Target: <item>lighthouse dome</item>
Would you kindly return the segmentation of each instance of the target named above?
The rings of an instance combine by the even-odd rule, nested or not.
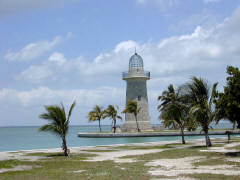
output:
[[[129,69],[134,68],[143,68],[143,60],[141,56],[136,53],[133,55],[132,55],[129,61]]]

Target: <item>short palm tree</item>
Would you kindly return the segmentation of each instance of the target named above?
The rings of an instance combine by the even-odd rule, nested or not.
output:
[[[191,82],[187,84],[187,92],[186,94],[191,104],[191,108],[190,112],[192,116],[201,126],[205,134],[206,144],[206,146],[212,146],[210,138],[208,134],[210,123],[214,121],[215,120],[217,115],[217,111],[216,111],[213,103],[215,98],[216,98],[217,94],[216,88],[218,83],[214,84],[210,90],[210,88],[206,81],[200,78],[194,77],[193,77]]]
[[[123,113],[133,113],[135,117],[137,127],[137,131],[139,132],[142,130],[140,130],[137,118],[137,116],[139,113],[141,109],[141,108],[138,107],[137,101],[131,100],[130,99],[127,103],[127,104],[124,110],[123,109]]]
[[[74,101],[70,108],[70,109],[67,116],[66,115],[65,109],[62,103],[61,106],[45,106],[45,108],[47,112],[40,115],[39,117],[41,118],[49,121],[49,123],[39,128],[39,131],[48,131],[52,132],[61,137],[62,141],[62,147],[64,151],[64,155],[67,156],[68,156],[68,152],[66,140],[66,136],[68,132],[69,126],[69,122],[72,112],[73,108],[74,108],[76,103]]]
[[[167,104],[173,100],[174,97],[175,99],[176,92],[175,94],[175,90],[172,84],[171,83],[168,87],[168,90],[163,91],[161,96],[158,97],[158,100],[162,102],[161,103],[158,107],[158,110],[160,110]]]
[[[117,105],[116,109],[113,105],[109,105],[108,107],[104,112],[104,118],[108,117],[112,119],[113,126],[114,132],[115,134],[116,130],[116,120],[118,119],[122,120],[122,118],[119,114],[118,116],[118,109],[119,109]]]
[[[169,85],[168,90],[164,91],[163,90],[162,96],[159,96],[158,99],[159,101],[160,99],[161,103],[158,107],[158,109],[161,113],[161,116],[160,114],[159,119],[163,119],[165,125],[176,124],[180,128],[181,132],[182,139],[182,143],[185,144],[184,131],[184,130],[187,125],[189,121],[189,111],[190,109],[187,103],[184,102],[184,99],[182,95],[181,94],[181,88],[178,88],[177,91],[174,89],[173,85]]]
[[[89,122],[98,121],[99,126],[99,130],[101,133],[102,129],[101,131],[101,126],[100,122],[104,115],[104,111],[102,107],[100,107],[97,105],[96,105],[93,110],[94,111],[90,111],[88,114],[88,116]]]
[[[164,122],[162,122],[164,127],[170,129],[175,129],[173,130],[179,129],[179,125],[177,124],[175,120],[166,120],[168,121],[164,120],[162,121]],[[160,114],[159,119],[160,120],[162,120],[163,118],[163,116],[162,118]]]

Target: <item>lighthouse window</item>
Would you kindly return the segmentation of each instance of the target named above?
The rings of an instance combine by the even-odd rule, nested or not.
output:
[[[138,96],[138,101],[141,101],[141,96]]]

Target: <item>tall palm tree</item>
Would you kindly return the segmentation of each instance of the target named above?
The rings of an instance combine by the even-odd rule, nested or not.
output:
[[[118,116],[118,109],[119,109],[117,105],[116,109],[113,105],[109,105],[108,108],[104,111],[104,115],[103,119],[104,118],[108,117],[112,119],[113,123],[112,121],[113,125],[114,133],[116,132],[116,120],[118,119],[122,120],[122,118],[119,114]]]
[[[213,84],[212,88],[210,88],[207,82],[201,78],[193,77],[191,81],[187,85],[187,92],[186,94],[191,104],[191,111],[190,111],[192,116],[201,126],[205,134],[206,146],[212,146],[210,138],[208,134],[209,128],[210,123],[214,121],[216,119],[217,111],[216,111],[213,103],[215,98],[217,97],[217,93],[216,89],[218,83]]]
[[[102,107],[100,107],[97,105],[96,105],[93,110],[94,111],[90,111],[88,115],[89,122],[98,121],[100,133],[102,130],[101,131],[101,126],[100,122],[104,115],[104,111]]]
[[[158,110],[162,113],[161,114],[159,117],[159,119],[163,119],[165,125],[173,124],[177,124],[181,131],[182,141],[183,144],[185,144],[184,131],[184,130],[188,123],[190,118],[189,117],[190,106],[186,103],[184,102],[184,98],[181,94],[181,87],[176,90],[178,91],[175,91],[175,90],[172,84],[168,86],[168,90],[164,91],[163,90],[162,96],[159,96],[158,98],[162,103],[158,106]]]
[[[127,103],[127,104],[124,110],[123,109],[123,113],[133,113],[135,117],[137,127],[137,131],[139,132],[142,130],[140,130],[137,118],[137,116],[139,113],[141,109],[141,108],[138,107],[137,101],[131,100],[130,99]]]
[[[49,121],[49,123],[39,128],[39,131],[49,131],[54,133],[61,137],[62,141],[62,147],[64,151],[64,155],[67,156],[68,156],[68,152],[66,140],[66,136],[68,132],[69,126],[69,122],[72,112],[73,108],[74,108],[76,103],[74,101],[70,108],[70,109],[67,116],[66,115],[65,109],[62,103],[61,106],[45,106],[45,108],[47,112],[40,115],[39,117],[41,118]]]

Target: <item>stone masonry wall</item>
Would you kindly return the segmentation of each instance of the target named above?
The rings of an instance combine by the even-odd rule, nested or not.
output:
[[[149,113],[148,97],[147,94],[146,78],[142,78],[138,77],[136,78],[131,78],[126,80],[127,84],[126,99],[126,105],[129,100],[134,100],[138,102],[138,107],[140,107],[140,111],[137,117],[138,123],[141,130],[146,130],[151,129],[151,125]],[[127,113],[125,117],[125,123],[123,127],[123,129],[127,131],[136,130],[136,120],[134,115],[132,114]]]

